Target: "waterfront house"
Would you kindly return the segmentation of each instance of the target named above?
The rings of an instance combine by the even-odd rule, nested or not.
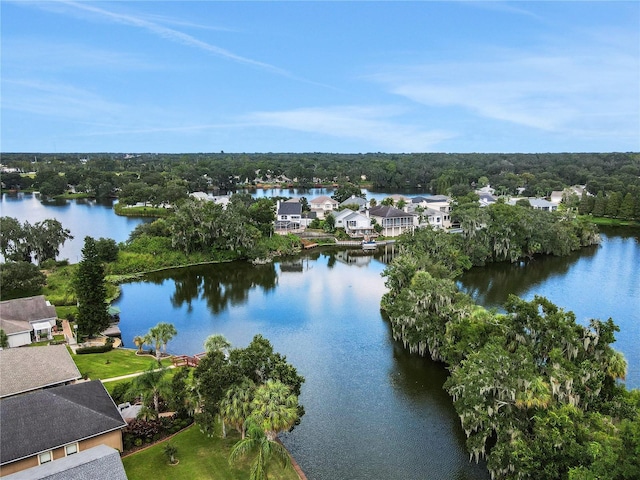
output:
[[[55,308],[47,301],[43,295],[39,295],[0,302],[0,328],[4,330],[8,337],[9,347],[17,347],[30,344],[33,340],[38,341],[52,338],[52,330],[56,326],[57,316]]]
[[[126,425],[116,406],[101,382],[98,380],[55,387],[13,396],[0,400],[0,476],[4,476],[46,463],[53,462],[103,444],[120,451],[123,449],[122,430]]]
[[[355,238],[369,237],[375,234],[371,220],[371,218],[364,214],[347,209],[344,209],[334,214],[336,221],[335,226],[338,228],[343,228],[348,235]]]
[[[0,351],[0,398],[3,398],[45,388],[73,383],[82,377],[65,344],[64,345],[35,346],[27,348],[13,348]]]
[[[277,203],[277,208],[275,230],[278,232],[283,233],[295,231],[301,229],[302,213],[302,205],[298,199],[291,199],[283,202],[279,201]]]
[[[377,221],[375,222],[382,227],[381,235],[392,237],[398,236],[406,232],[413,232],[418,225],[418,215],[406,212],[397,208],[389,206],[378,205],[369,209],[367,212],[370,218]]]
[[[443,195],[434,195],[432,196],[418,196],[411,199],[411,205],[410,209],[414,212],[417,207],[434,210],[441,212],[441,222],[442,228],[451,228],[451,221],[450,214],[452,207],[450,197]]]
[[[427,208],[421,212],[419,216],[420,218],[420,227],[429,226],[435,229],[440,229],[444,228],[444,218],[446,214],[438,210]]]
[[[309,202],[310,208],[312,212],[316,212],[318,218],[323,219],[329,214],[336,210],[339,204],[336,200],[327,196],[320,196],[313,199]]]

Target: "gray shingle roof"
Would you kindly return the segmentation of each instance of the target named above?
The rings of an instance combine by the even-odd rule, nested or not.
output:
[[[19,333],[27,332],[31,331],[33,327],[29,322],[16,320],[11,320],[0,318],[0,328],[4,330],[7,335],[11,335]]]
[[[0,317],[4,320],[25,321],[29,322],[34,321],[57,318],[55,307],[49,304],[43,295],[28,297],[4,301],[0,302]]]
[[[281,203],[278,211],[278,215],[300,215],[302,212],[302,205],[298,202],[284,202]]]
[[[41,390],[0,400],[0,465],[13,462],[46,451],[122,428],[126,425],[113,401],[99,380]]]
[[[364,206],[368,204],[367,200],[365,198],[354,196],[352,196],[344,201],[339,205],[343,206],[350,205],[355,205]]]
[[[411,217],[416,216],[413,214],[404,212],[404,211],[391,206],[377,205],[379,206],[372,207],[369,211],[370,215],[383,218],[406,217]]]
[[[0,398],[80,379],[81,375],[65,345],[50,345],[8,349],[0,351]]]
[[[100,445],[51,462],[3,477],[8,480],[128,480],[118,451],[105,445]]]

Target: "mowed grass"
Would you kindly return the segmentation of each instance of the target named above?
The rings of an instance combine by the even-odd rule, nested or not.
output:
[[[163,448],[167,441],[162,442],[147,449],[123,458],[123,463],[129,480],[165,480],[179,479],[200,480],[210,479],[221,480],[246,480],[249,476],[250,466],[253,458],[248,456],[232,467],[228,461],[229,453],[240,437],[236,432],[230,432],[227,438],[223,439],[216,435],[211,438],[200,432],[198,426],[194,425],[168,440],[177,447],[178,465],[170,465],[163,452]],[[274,462],[269,469],[269,480],[299,480],[298,475],[292,467],[285,470],[278,464]]]
[[[72,357],[80,372],[93,380],[100,379],[106,379],[144,371],[148,369],[151,365],[158,366],[155,358],[151,356],[140,356],[136,355],[136,350],[129,349],[117,348],[108,352],[76,355],[72,353]],[[162,359],[163,366],[168,366],[172,364],[171,359]]]

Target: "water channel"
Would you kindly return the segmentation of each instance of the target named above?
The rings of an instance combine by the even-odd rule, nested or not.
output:
[[[357,479],[487,479],[485,468],[468,462],[459,421],[446,394],[441,388],[447,372],[438,364],[405,352],[391,337],[389,327],[379,312],[379,300],[385,289],[382,273],[389,251],[380,250],[375,256],[364,256],[361,251],[324,249],[305,253],[299,257],[253,268],[244,262],[179,269],[150,275],[143,281],[124,285],[117,304],[121,309],[121,327],[125,344],[160,321],[174,323],[179,333],[169,344],[170,352],[192,354],[202,351],[202,342],[211,333],[222,333],[236,346],[245,347],[256,333],[261,333],[306,376],[301,399],[307,412],[301,424],[282,439],[311,480],[342,478]],[[567,258],[541,258],[524,265],[496,265],[467,272],[460,284],[481,304],[498,307],[510,292],[530,299],[536,293],[575,313],[578,321],[586,323],[589,317],[607,319],[610,315],[621,327],[615,347],[622,351],[630,364],[627,386],[640,388],[640,318],[640,239],[637,231],[606,231],[601,246],[583,250]],[[74,214],[65,219],[53,214],[57,207],[46,206],[48,216],[41,218],[30,215],[31,198],[24,203],[2,200],[2,214],[33,222],[55,217],[79,239],[85,235],[114,237],[108,233],[95,233],[101,222],[128,221],[90,205],[74,204]],[[138,223],[130,222],[129,232]]]

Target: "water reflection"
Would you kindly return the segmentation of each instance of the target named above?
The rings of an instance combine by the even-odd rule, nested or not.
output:
[[[344,251],[322,247],[295,258],[283,259],[272,265],[253,267],[245,263],[210,265],[154,274],[147,281],[125,284],[118,305],[121,309],[121,329],[125,340],[144,333],[160,320],[173,322],[179,334],[169,344],[169,352],[191,354],[202,352],[202,342],[211,333],[223,333],[235,347],[245,346],[257,332],[271,341],[277,351],[285,355],[306,379],[300,398],[307,412],[301,425],[281,438],[311,480],[334,479],[418,479],[439,478],[484,479],[488,477],[484,467],[469,463],[458,418],[441,386],[446,374],[442,367],[426,359],[407,354],[391,337],[390,326],[380,315],[379,302],[385,288],[381,274],[385,266],[371,255],[362,255],[357,249]]]
[[[459,285],[480,304],[489,307],[499,307],[504,303],[509,293],[521,296],[526,292],[556,277],[565,276],[574,263],[579,260],[585,262],[596,255],[599,246],[584,248],[565,257],[537,256],[530,260],[517,263],[502,262],[472,269],[464,274]]]
[[[277,275],[274,264],[252,266],[245,262],[233,262],[233,263],[214,265],[203,265],[186,268],[176,269],[150,274],[144,278],[149,282],[159,285],[168,281],[173,282],[175,289],[170,298],[172,306],[176,309],[186,305],[190,313],[193,309],[193,302],[205,301],[209,311],[213,314],[218,314],[231,306],[237,306],[248,302],[248,292],[258,286],[265,294],[275,288],[277,283]]]

